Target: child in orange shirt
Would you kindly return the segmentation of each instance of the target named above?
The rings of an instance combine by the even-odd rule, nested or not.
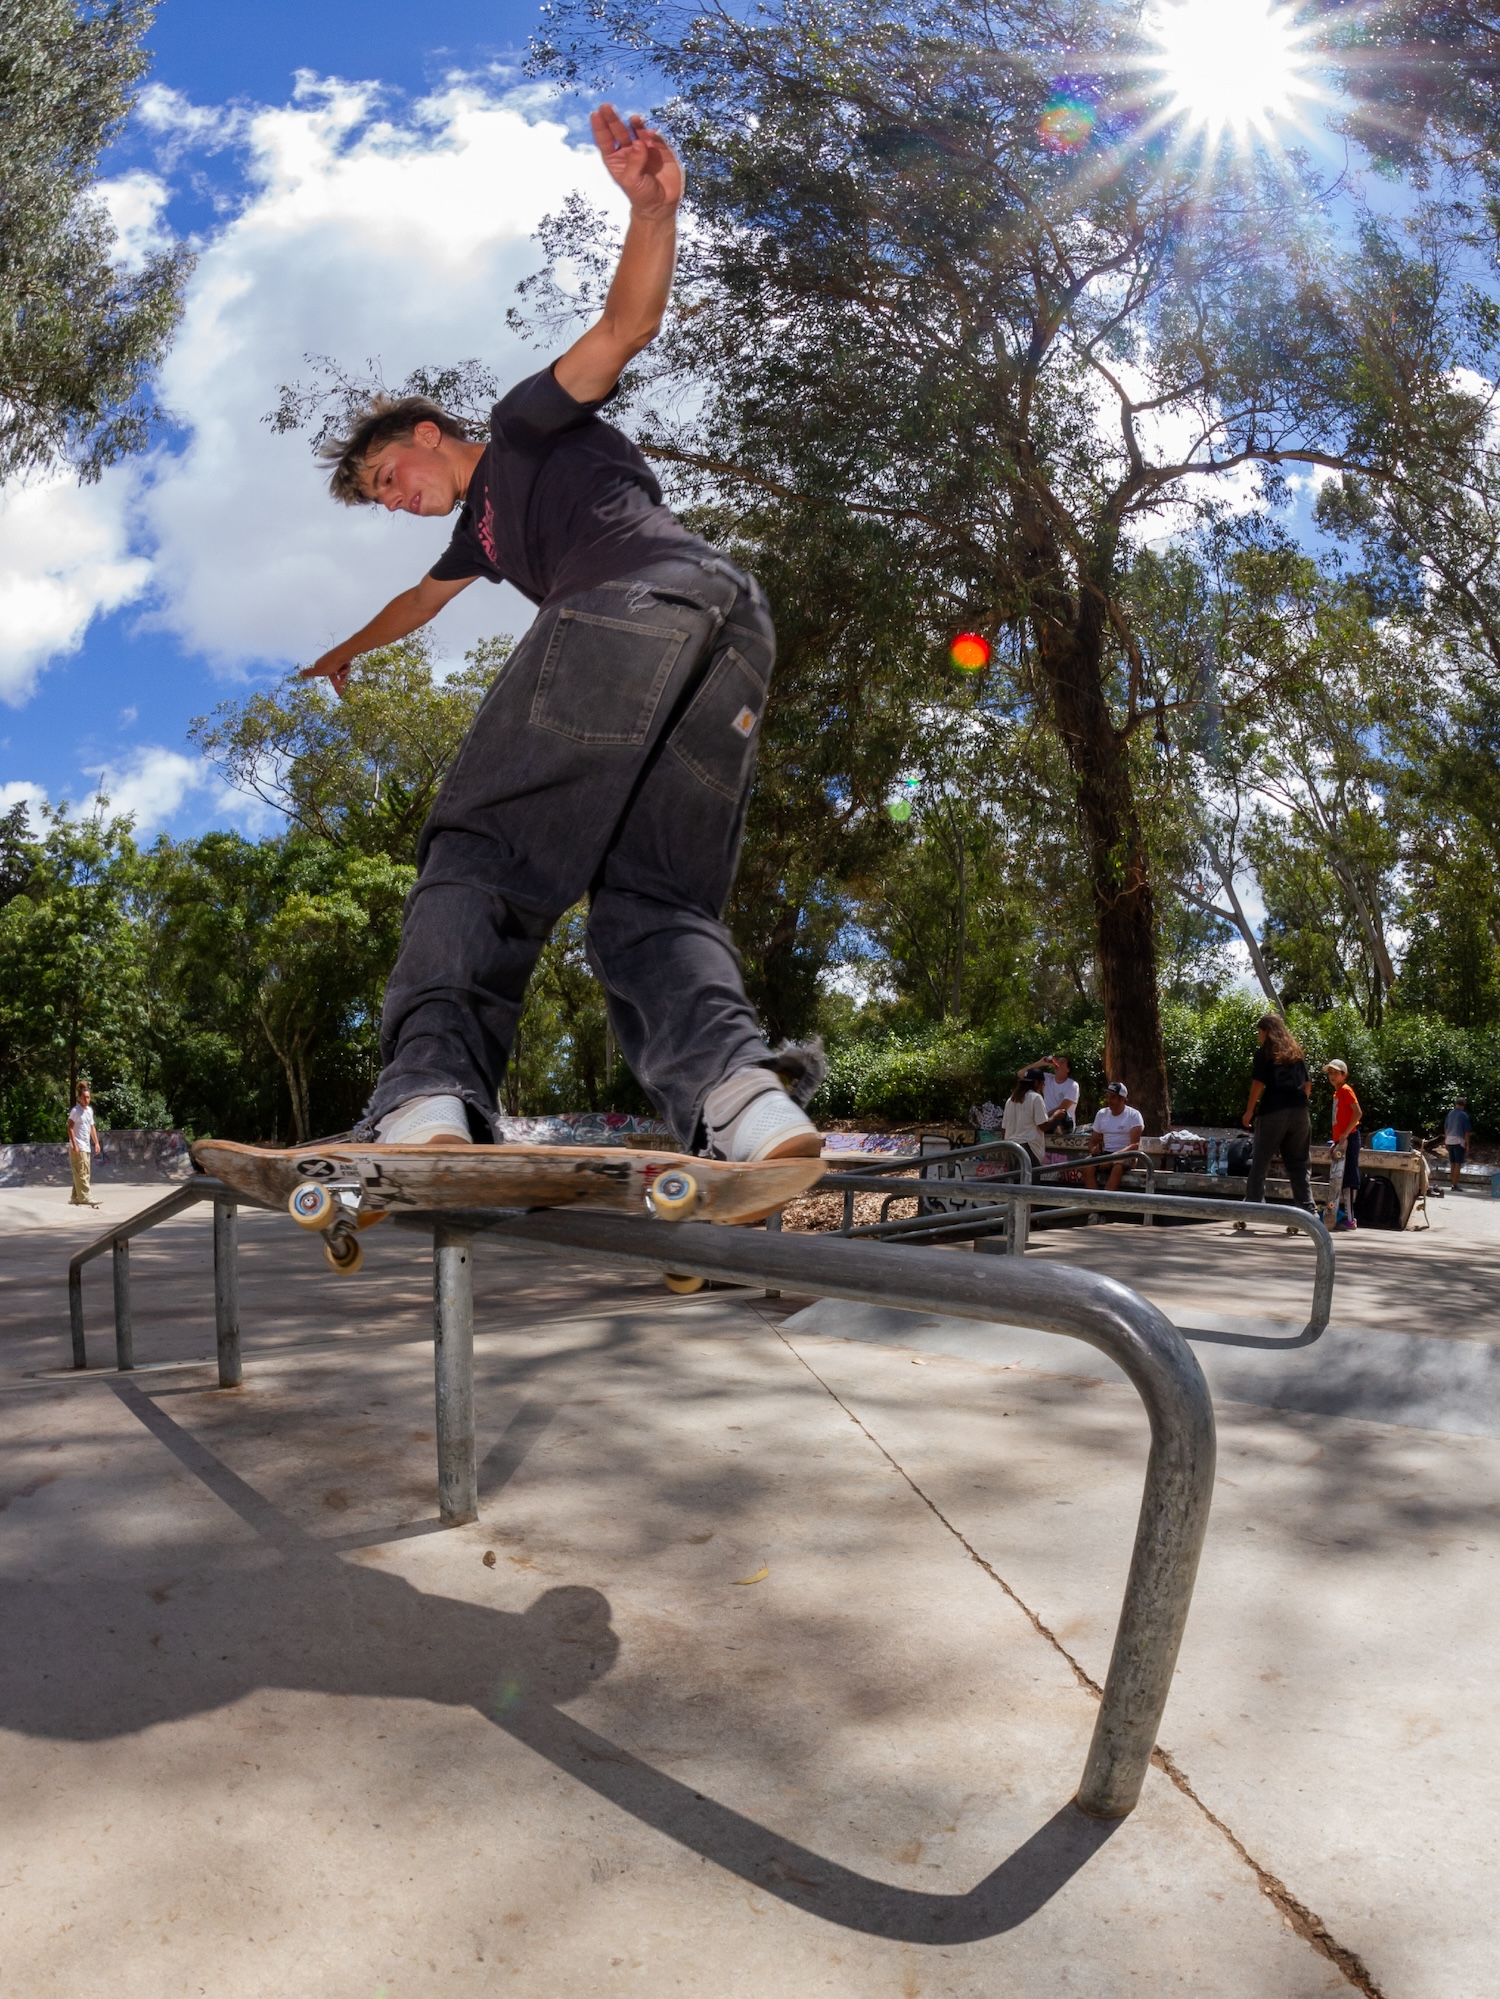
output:
[[[1361,1106],[1348,1079],[1348,1065],[1339,1058],[1325,1064],[1325,1073],[1334,1089],[1329,1199],[1324,1215],[1325,1225],[1340,1232],[1355,1231],[1358,1226],[1353,1213],[1354,1196],[1359,1186],[1359,1166]],[[1338,1219],[1338,1211],[1342,1205],[1345,1219]]]

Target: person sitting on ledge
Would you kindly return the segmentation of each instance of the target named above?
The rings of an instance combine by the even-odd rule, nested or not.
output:
[[[1105,1106],[1095,1114],[1090,1144],[1091,1157],[1129,1152],[1135,1149],[1138,1135],[1144,1132],[1144,1120],[1140,1112],[1128,1103],[1128,1090],[1124,1082],[1111,1082],[1108,1086]],[[1123,1160],[1111,1168],[1106,1190],[1114,1192],[1119,1190],[1124,1170]],[[1088,1164],[1083,1170],[1084,1185],[1091,1189],[1097,1188],[1096,1169]]]

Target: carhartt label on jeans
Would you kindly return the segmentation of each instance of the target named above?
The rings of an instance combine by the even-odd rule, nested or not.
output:
[[[748,706],[742,708],[733,720],[731,726],[743,737],[748,738],[755,726],[757,718],[754,712]]]

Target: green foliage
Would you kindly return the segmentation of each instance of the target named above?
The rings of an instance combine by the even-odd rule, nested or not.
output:
[[[976,1102],[1002,1100],[1023,1064],[1060,1048],[1071,1056],[1086,1116],[1103,1100],[1103,1022],[1097,1015],[1075,1019],[1064,1031],[1033,1025],[987,1036],[934,1027],[905,1034],[864,1032],[847,1019],[830,1048],[830,1075],[814,1106],[820,1116],[888,1124],[967,1120]],[[1367,1132],[1387,1125],[1436,1135],[1456,1092],[1466,1093],[1477,1130],[1484,1136],[1500,1134],[1500,1033],[1459,1029],[1439,1019],[1390,1010],[1379,1028],[1370,1028],[1357,1008],[1291,1009],[1288,1022],[1305,1051],[1314,1079],[1312,1110],[1316,1130],[1328,1127],[1333,1095],[1321,1069],[1335,1055],[1348,1062]],[[1186,1126],[1238,1126],[1245,1107],[1256,1046],[1255,1021],[1267,1010],[1261,996],[1236,989],[1203,1008],[1170,1003],[1162,1010],[1175,1123]]]
[[[434,674],[427,634],[420,634],[362,657],[343,700],[332,693],[326,680],[308,681],[290,675],[272,691],[222,706],[194,723],[189,734],[232,786],[283,814],[309,838],[409,862],[440,783],[512,643],[505,637],[484,642],[469,654],[462,668],[440,680]]]
[[[126,1050],[142,1036],[147,1011],[148,955],[135,911],[141,864],[125,820],[75,819],[62,809],[46,811],[40,839],[18,838],[13,815],[4,844],[10,892],[0,911],[0,1116],[8,1138],[57,1135],[78,1078],[85,1075],[104,1092],[129,1071]]]
[[[154,8],[138,0],[4,0],[0,8],[0,386],[0,480],[65,459],[91,480],[107,465],[144,447],[157,412],[149,382],[175,328],[192,259],[181,245],[153,252],[135,270],[118,263],[115,232],[95,191],[100,156],[127,115],[148,62],[141,44]]]
[[[985,1041],[980,1035],[930,1029],[921,1035],[848,1043],[831,1051],[829,1073],[815,1102],[817,1115],[843,1119],[869,1117],[893,1123],[964,1118],[982,1087]]]
[[[506,1110],[513,1115],[544,1115],[582,1109],[651,1112],[649,1101],[614,1051],[608,1029],[603,989],[588,965],[585,948],[587,905],[581,903],[563,917],[542,951],[527,994],[503,1091]]]
[[[821,912],[874,871],[901,872],[879,822],[881,790],[962,702],[942,662],[947,638],[968,625],[997,639],[990,700],[1035,724],[1094,926],[1092,978],[1113,1051],[1148,1107],[1164,1094],[1154,955],[1170,929],[1177,990],[1191,989],[1215,939],[1162,923],[1163,873],[1194,788],[1176,773],[1172,738],[1214,718],[1236,673],[1251,697],[1275,679],[1273,615],[1207,673],[1202,620],[1161,615],[1141,549],[1183,501],[1211,507],[1225,471],[1259,463],[1270,499],[1290,463],[1347,467],[1373,486],[1472,449],[1481,403],[1458,373],[1487,359],[1486,337],[1440,245],[1370,228],[1356,251],[1338,243],[1325,193],[1302,158],[1139,142],[1142,10],[1102,0],[1058,11],[1041,0],[917,10],[865,0],[811,0],[741,12],[627,0],[561,0],[549,9],[533,67],[571,85],[633,59],[667,90],[671,126],[686,152],[693,219],[679,275],[681,308],[633,377],[643,443],[712,519],[738,518],[738,550],[766,576],[778,623],[800,635],[778,719],[788,763],[822,779],[795,785],[779,839],[757,804],[738,916],[762,999],[808,1001],[808,961],[838,928]],[[610,262],[602,220],[575,201],[543,233],[557,268],[529,286],[535,319],[551,332],[597,307]],[[874,917],[906,940],[910,993],[968,982],[965,928],[909,879],[918,896]],[[1086,50],[1100,114],[1079,157],[1059,157],[1038,136],[1062,46]],[[760,952],[795,959],[797,980],[765,977]]]
[[[356,853],[297,835],[253,845],[233,834],[213,834],[180,847],[161,842],[153,856],[162,992],[194,1020],[220,1028],[234,1022],[277,1064],[286,1091],[294,1141],[315,1135],[312,1087],[318,1058],[339,1050],[335,1068],[366,1095],[375,1073],[376,1032],[382,991],[398,942],[402,905],[415,871],[383,854]]]

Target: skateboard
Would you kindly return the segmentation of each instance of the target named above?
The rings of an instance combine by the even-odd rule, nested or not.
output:
[[[351,1275],[362,1263],[359,1232],[395,1212],[576,1207],[676,1222],[692,1217],[728,1225],[758,1222],[804,1193],[825,1169],[820,1158],[794,1158],[741,1164],[669,1153],[609,1147],[496,1145],[490,1146],[406,1146],[346,1141],[282,1150],[204,1139],[190,1148],[196,1165],[241,1195],[267,1206],[284,1207],[301,1227],[323,1234],[325,1255],[335,1269]]]

